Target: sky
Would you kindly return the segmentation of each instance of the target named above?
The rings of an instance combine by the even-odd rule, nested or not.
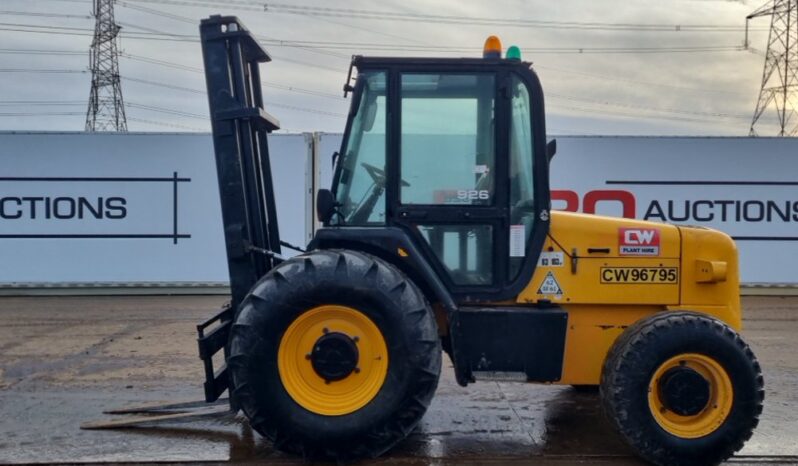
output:
[[[505,47],[518,44],[526,61],[531,61],[542,82],[546,97],[547,131],[554,135],[747,135],[760,88],[769,21],[765,17],[751,22],[751,50],[743,50],[745,17],[765,1],[695,0],[493,0],[489,2],[472,0],[346,0],[281,0],[277,3],[248,0],[116,0],[115,15],[121,28],[119,65],[129,131],[210,131],[200,48],[196,40],[199,20],[212,14],[237,15],[262,41],[274,60],[262,67],[266,110],[280,120],[283,132],[342,132],[349,103],[341,94],[351,55],[442,56],[479,56],[486,36],[499,35]],[[0,130],[83,131],[91,76],[87,69],[92,26],[91,0],[0,0]],[[759,135],[776,135],[775,126],[762,126]]]

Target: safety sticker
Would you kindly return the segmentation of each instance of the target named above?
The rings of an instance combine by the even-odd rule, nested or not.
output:
[[[559,284],[554,276],[552,272],[548,272],[538,290],[538,294],[545,295],[562,295],[563,292]]]
[[[652,228],[619,228],[619,254],[623,256],[660,256],[660,230]]]
[[[564,264],[564,253],[559,251],[546,251],[541,253],[537,265],[540,267],[562,267]]]
[[[517,225],[510,225],[510,242],[509,240],[510,249],[509,253],[510,257],[524,257],[525,255],[526,237],[524,224],[519,224]]]
[[[485,174],[489,173],[489,169],[488,165],[481,164],[474,166],[474,174]]]

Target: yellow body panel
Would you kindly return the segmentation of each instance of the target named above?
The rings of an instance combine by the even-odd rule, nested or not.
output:
[[[735,244],[731,237],[715,230],[696,227],[680,227],[682,239],[682,256],[684,285],[682,287],[680,305],[671,309],[678,310],[692,310],[711,314],[721,319],[739,332],[742,326],[740,305],[738,252]],[[714,281],[710,277],[719,275],[719,269],[725,269],[725,273]],[[713,264],[709,271],[707,262]]]
[[[535,303],[541,300],[548,300],[558,304],[624,304],[679,305],[680,230],[675,226],[591,215],[553,212],[550,231],[543,248],[544,258],[547,253],[552,257],[561,252],[564,261],[559,265],[546,264],[540,261],[531,282],[518,296],[518,303]],[[630,229],[639,229],[642,225],[646,231],[658,231],[658,255],[620,255],[619,232]],[[631,282],[605,281],[607,271],[624,271],[637,273],[647,279]],[[548,293],[541,286],[549,276],[553,276],[562,293]],[[662,271],[666,274],[676,271],[674,280],[667,282],[651,280],[651,276],[657,278]]]
[[[609,349],[624,329],[640,319],[658,312],[685,310],[705,313],[719,318],[737,330],[741,328],[737,250],[730,237],[714,230],[556,211],[552,213],[550,230],[536,270],[529,284],[517,297],[518,304],[536,304],[547,301],[560,306],[569,313],[561,384],[598,384],[603,363]],[[644,243],[649,242],[641,250],[629,245],[635,242]]]
[[[630,325],[639,320],[663,309],[662,307],[642,306],[572,305],[563,307],[568,313],[568,324],[566,337],[562,376],[558,383],[576,385],[595,385],[599,383],[602,367],[607,353],[617,337]]]

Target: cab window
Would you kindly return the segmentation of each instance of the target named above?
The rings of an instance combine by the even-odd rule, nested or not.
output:
[[[434,205],[485,206],[494,205],[495,185],[495,79],[493,73],[406,73],[401,75],[400,190],[400,202],[404,205]],[[459,286],[491,286],[495,279],[493,254],[496,232],[492,225],[476,223],[458,224],[420,223],[415,226],[444,268],[451,281]]]
[[[400,136],[401,178],[400,199],[402,204],[438,205],[442,204],[489,205],[494,201],[494,126],[495,90],[493,74],[483,73],[466,74],[442,73],[406,73],[401,75],[401,132]]]
[[[523,81],[513,75],[510,87],[512,97],[511,102],[511,114],[509,140],[510,197],[509,205],[510,209],[510,255],[508,277],[511,280],[517,277],[526,255],[526,247],[534,227],[535,217],[535,210],[533,160],[534,159],[530,97],[529,91]]]
[[[340,152],[341,156],[339,171],[337,172],[336,199],[341,206],[340,217],[331,219],[334,224],[361,225],[380,225],[385,223],[385,204],[386,128],[386,73],[382,71],[365,71],[359,75],[358,80],[362,89],[359,102],[352,120],[349,136]]]

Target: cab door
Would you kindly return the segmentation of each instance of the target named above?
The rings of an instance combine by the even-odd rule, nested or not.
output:
[[[504,70],[456,69],[429,70],[408,68],[394,72],[393,126],[393,173],[397,173],[389,192],[389,213],[392,223],[406,229],[459,303],[494,301],[509,298],[517,293],[515,283],[531,276],[541,246],[536,251],[532,240],[546,234],[548,216],[543,222],[537,221],[539,202],[535,200],[540,187],[536,184],[534,127],[530,112],[532,105],[526,83],[520,78]],[[548,195],[544,201],[548,210]]]

